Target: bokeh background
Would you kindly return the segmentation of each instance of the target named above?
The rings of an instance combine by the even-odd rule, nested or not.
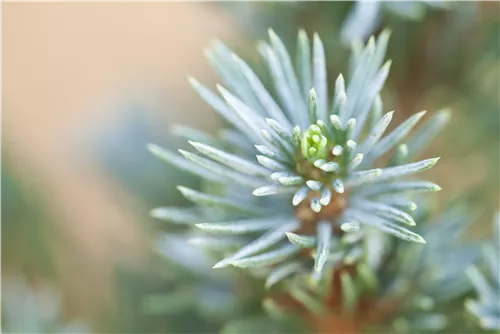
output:
[[[390,27],[393,32],[387,56],[394,62],[384,93],[385,109],[395,109],[398,121],[420,110],[432,112],[450,106],[453,115],[450,124],[425,155],[442,157],[438,166],[427,173],[428,177],[442,186],[436,205],[458,194],[466,195],[480,216],[471,233],[471,238],[487,234],[492,213],[498,209],[499,162],[500,42],[499,2],[451,2],[436,6],[414,1],[412,7],[381,3],[375,19],[357,19],[354,31],[346,31],[346,22],[355,9],[353,2],[61,3],[24,3],[4,2],[2,6],[2,238],[2,319],[4,331],[33,332],[49,331],[74,332],[188,332],[195,331],[191,314],[172,318],[155,315],[154,307],[144,307],[143,296],[153,291],[165,291],[165,274],[157,271],[178,270],[157,259],[151,241],[163,227],[148,216],[149,208],[183,202],[175,188],[180,183],[195,187],[198,181],[152,158],[144,147],[148,141],[172,148],[185,144],[169,134],[174,124],[182,124],[212,132],[222,123],[190,88],[186,76],[193,75],[205,83],[215,84],[217,79],[204,57],[203,50],[217,37],[259,67],[255,41],[266,38],[268,27],[273,27],[292,50],[298,28],[319,32],[325,44],[328,70],[333,78],[348,67],[348,35]],[[206,323],[204,331],[216,330],[216,323]],[[168,293],[175,294],[177,289],[169,287]]]

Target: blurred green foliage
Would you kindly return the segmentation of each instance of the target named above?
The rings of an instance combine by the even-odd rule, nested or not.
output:
[[[2,208],[1,216],[2,226],[2,272],[12,271],[23,272],[29,275],[55,276],[55,267],[52,255],[52,247],[51,242],[57,237],[53,228],[48,222],[49,218],[45,208],[46,203],[37,190],[36,186],[19,177],[9,165],[8,158],[3,152],[3,160],[1,174],[1,190],[2,196],[1,200]]]

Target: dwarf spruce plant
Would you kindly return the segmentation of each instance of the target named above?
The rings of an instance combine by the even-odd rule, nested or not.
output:
[[[220,236],[222,241],[226,235],[243,235],[248,242],[244,247],[217,263],[214,267],[256,267],[280,264],[296,259],[303,248],[310,249],[315,271],[321,274],[329,256],[339,251],[337,237],[372,226],[406,241],[426,243],[422,237],[410,230],[416,223],[408,212],[415,208],[411,194],[438,191],[440,187],[434,183],[406,178],[432,167],[439,158],[406,163],[411,158],[409,148],[414,152],[429,139],[426,135],[433,127],[433,122],[428,123],[423,132],[402,144],[404,139],[426,112],[417,113],[384,136],[393,115],[392,111],[384,113],[379,93],[389,73],[390,61],[383,63],[390,33],[385,30],[376,41],[373,37],[356,57],[352,78],[346,88],[342,73],[336,78],[333,97],[329,99],[325,57],[320,36],[314,35],[312,49],[305,31],[299,32],[296,69],[280,38],[270,30],[270,43],[260,43],[259,49],[272,76],[277,99],[264,87],[262,82],[246,63],[219,42],[209,54],[210,60],[222,77],[224,85],[217,85],[221,98],[191,78],[190,82],[198,93],[233,126],[220,143],[192,138],[188,141],[199,154],[180,150],[185,160],[154,145],[148,145],[151,152],[171,163],[221,185],[208,193],[179,186],[180,192],[197,206],[192,209],[160,208],[153,211],[154,217],[185,223],[195,223],[198,228]],[[377,160],[395,148],[394,161],[383,168]]]
[[[220,42],[215,42],[206,55],[221,78],[217,94],[192,78],[188,79],[194,89],[229,125],[215,136],[184,126],[176,128],[176,133],[187,139],[193,151],[179,150],[179,155],[149,143],[148,148],[155,156],[202,179],[201,191],[179,185],[178,190],[195,205],[189,208],[163,207],[152,210],[152,217],[187,226],[192,232],[191,247],[203,247],[220,258],[212,266],[217,269],[243,268],[248,275],[259,278],[269,292],[262,300],[263,309],[273,318],[279,319],[291,309],[315,316],[315,326],[326,318],[338,323],[337,316],[364,320],[351,322],[349,330],[381,327],[399,331],[426,330],[441,330],[451,323],[440,306],[447,301],[463,297],[472,287],[463,272],[476,258],[476,245],[461,245],[460,237],[474,217],[454,206],[439,218],[431,218],[429,206],[431,193],[441,189],[437,184],[416,178],[417,174],[434,166],[439,158],[416,159],[449,120],[449,110],[437,111],[415,131],[411,131],[427,112],[419,112],[388,130],[394,113],[384,109],[381,93],[392,63],[384,60],[390,32],[384,30],[377,38],[371,37],[364,47],[354,49],[347,81],[341,73],[334,79],[327,78],[327,60],[320,37],[315,33],[311,42],[305,31],[299,31],[294,61],[278,36],[270,29],[268,42],[259,42],[258,49],[272,81],[269,88],[248,64]],[[437,219],[436,224],[422,223]]]

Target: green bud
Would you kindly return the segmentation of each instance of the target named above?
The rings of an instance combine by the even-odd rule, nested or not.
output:
[[[301,149],[303,157],[308,160],[312,162],[316,161],[318,159],[325,159],[327,156],[327,149],[328,139],[324,135],[322,130],[317,124],[313,124],[302,134],[301,145]]]

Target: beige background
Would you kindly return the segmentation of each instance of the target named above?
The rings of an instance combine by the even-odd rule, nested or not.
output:
[[[180,3],[4,3],[2,23],[3,35],[3,88],[2,151],[7,152],[19,178],[30,178],[40,187],[48,201],[50,212],[61,231],[63,252],[59,252],[59,262],[74,312],[84,316],[99,312],[102,299],[111,301],[110,286],[111,263],[120,260],[137,259],[137,247],[144,243],[138,229],[134,224],[134,213],[125,209],[132,199],[100,171],[93,160],[72,151],[74,134],[114,121],[120,116],[115,109],[105,107],[118,103],[123,95],[152,106],[150,118],[161,128],[167,118],[181,123],[188,122],[204,129],[215,126],[215,117],[191,90],[186,80],[187,74],[193,74],[205,81],[213,81],[202,51],[215,36],[228,40],[236,34],[228,19],[212,4]],[[164,110],[159,106],[166,105],[168,99],[179,107],[178,111]]]

